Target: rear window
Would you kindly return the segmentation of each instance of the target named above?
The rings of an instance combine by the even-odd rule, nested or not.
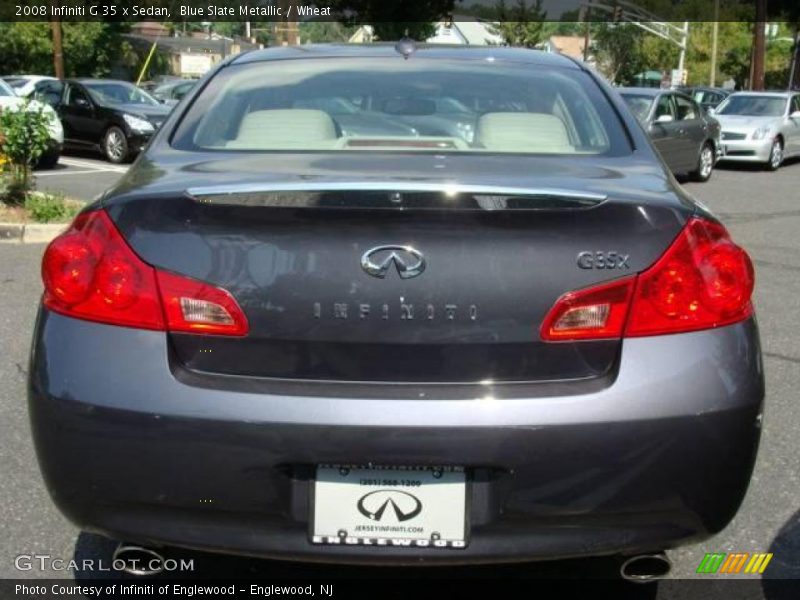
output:
[[[653,96],[636,94],[625,93],[621,95],[628,107],[637,119],[644,122],[649,114],[654,98]]]
[[[308,151],[471,152],[573,155],[622,154],[630,151],[622,126],[603,93],[589,75],[577,69],[545,67],[541,65],[471,60],[425,59],[417,56],[407,60],[392,58],[281,60],[229,66],[221,70],[194,101],[171,140],[174,147],[185,150],[243,151]]]

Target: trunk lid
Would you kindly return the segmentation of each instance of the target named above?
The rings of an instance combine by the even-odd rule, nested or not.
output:
[[[272,163],[269,177],[246,169],[249,158],[192,165],[194,169],[159,174],[143,184],[141,167],[124,181],[105,206],[133,248],[150,264],[221,286],[233,294],[247,315],[251,331],[245,339],[172,334],[170,338],[176,357],[188,368],[211,373],[293,379],[409,382],[543,381],[584,379],[608,374],[621,347],[617,340],[543,343],[537,330],[547,312],[562,293],[635,273],[652,264],[679,232],[690,210],[672,194],[665,194],[666,178],[658,171],[631,176],[588,162],[578,169],[558,160],[528,161],[527,177],[511,176],[507,166],[496,165],[501,185],[483,181],[467,168],[456,178],[451,167],[444,176],[424,178],[363,176],[338,169],[336,178],[317,173],[277,177],[281,164]],[[359,155],[368,172],[376,158]]]

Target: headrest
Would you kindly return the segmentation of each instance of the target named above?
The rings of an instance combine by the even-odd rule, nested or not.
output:
[[[484,114],[479,118],[476,129],[475,141],[486,149],[510,152],[555,153],[571,152],[575,150],[570,143],[566,127],[561,119],[551,114],[520,112],[495,112]]]
[[[236,139],[228,143],[227,147],[255,149],[312,148],[337,140],[337,136],[335,124],[329,115],[323,111],[307,109],[276,109],[274,110],[260,110],[249,113],[242,119]]]

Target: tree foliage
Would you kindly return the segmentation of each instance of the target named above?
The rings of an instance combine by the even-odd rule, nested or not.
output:
[[[93,22],[62,22],[65,71],[67,76],[105,76],[109,74],[113,66],[119,64],[132,67],[141,59],[121,35],[129,30],[128,23],[91,21]],[[0,22],[0,54],[3,58],[3,72],[10,73],[54,74],[51,29],[48,22]]]
[[[504,0],[500,0],[496,5],[496,13],[497,24],[490,27],[493,34],[501,36],[509,46],[533,48],[544,40],[546,11],[542,9],[543,0],[532,0],[530,4],[525,0],[517,0],[509,9]]]
[[[649,68],[649,61],[645,55],[644,46],[645,32],[634,25],[629,23],[621,24],[600,24],[594,28],[592,50],[597,62],[598,67],[610,81],[623,85],[631,83],[636,75]]]
[[[332,0],[329,4],[335,13],[353,15],[353,19],[372,26],[376,39],[384,41],[392,41],[407,36],[419,41],[427,39],[435,33],[436,29],[434,23],[452,13],[455,0],[426,0],[422,3],[418,0]]]

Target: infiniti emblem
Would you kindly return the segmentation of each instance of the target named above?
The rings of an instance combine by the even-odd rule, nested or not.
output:
[[[367,518],[376,521],[381,521],[387,509],[391,508],[398,522],[402,522],[412,519],[422,512],[422,503],[417,497],[409,493],[397,490],[377,490],[361,497],[357,504],[358,511]]]
[[[394,246],[388,245],[373,248],[364,253],[361,259],[361,266],[367,273],[375,277],[384,278],[393,264],[400,277],[406,279],[414,277],[422,273],[425,269],[426,264],[422,253],[410,246]]]

